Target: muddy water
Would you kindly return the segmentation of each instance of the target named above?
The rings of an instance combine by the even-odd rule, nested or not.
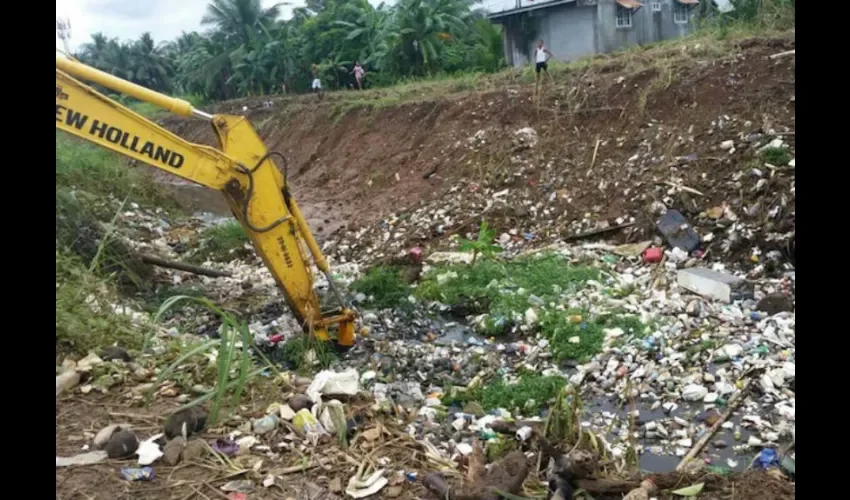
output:
[[[232,215],[229,207],[221,193],[203,186],[179,180],[163,180],[158,181],[172,194],[183,209],[191,213],[209,213],[225,217]],[[312,233],[319,243],[323,243],[327,236],[345,224],[344,220],[335,214],[334,206],[330,202],[315,200],[309,197],[296,199]]]
[[[740,429],[741,437],[737,442],[734,438],[734,429],[720,429],[710,440],[699,457],[709,460],[711,465],[742,471],[746,469],[754,457],[758,454],[758,450],[736,453],[732,447],[746,443],[752,433],[741,426],[742,415],[734,414],[728,421],[733,422]],[[674,441],[673,432],[678,426],[666,422],[674,417],[679,417],[691,423],[697,423],[697,416],[703,412],[702,406],[679,401],[679,407],[668,415],[662,408],[652,410],[649,405],[637,404],[639,415],[636,419],[636,427],[642,427],[643,423],[651,421],[663,421],[670,434],[670,440]],[[671,454],[657,454],[652,452],[651,448],[660,444],[658,440],[640,438],[638,442],[644,450],[640,457],[640,468],[648,472],[668,472],[675,469],[682,458]],[[605,398],[589,397],[584,400],[587,416],[606,412],[617,415],[618,421],[627,421],[628,417],[625,410],[618,408],[617,404]],[[716,448],[713,443],[721,440],[726,444],[726,448]],[[699,440],[702,434],[692,436],[693,443]],[[605,439],[613,440],[615,436],[608,434]],[[735,467],[729,466],[736,463]],[[703,431],[708,429],[704,426]]]

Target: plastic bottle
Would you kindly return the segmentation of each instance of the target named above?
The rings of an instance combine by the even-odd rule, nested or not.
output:
[[[279,418],[275,415],[268,415],[264,417],[253,421],[253,429],[254,433],[259,434],[264,434],[269,432],[277,428],[279,422]]]

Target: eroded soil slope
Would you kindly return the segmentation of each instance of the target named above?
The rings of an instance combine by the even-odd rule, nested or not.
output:
[[[336,230],[372,224],[391,214],[441,196],[463,179],[474,192],[481,186],[497,191],[506,187],[522,188],[530,199],[554,196],[567,200],[556,208],[562,232],[572,220],[640,217],[652,201],[664,196],[671,183],[699,191],[699,205],[708,207],[728,200],[731,177],[741,169],[741,161],[760,163],[756,156],[738,157],[723,147],[724,141],[747,142],[749,137],[783,137],[793,148],[795,75],[795,57],[769,57],[795,47],[793,35],[730,42],[698,41],[631,51],[613,56],[603,56],[555,73],[555,82],[536,106],[527,74],[507,73],[477,80],[478,91],[463,90],[464,85],[441,82],[399,89],[328,94],[321,102],[312,96],[273,98],[271,108],[263,107],[264,97],[219,104],[215,111],[244,114],[255,124],[269,148],[287,155],[294,191],[320,240]],[[213,139],[206,123],[168,117],[163,124],[189,140],[210,144]],[[516,131],[530,126],[537,136],[533,146],[517,139]],[[222,209],[197,199],[195,209]],[[420,245],[432,236],[425,232],[414,237]],[[786,224],[794,212],[792,199]],[[675,193],[688,198],[688,189]],[[505,215],[526,218],[523,212]],[[510,223],[496,218],[495,225]]]

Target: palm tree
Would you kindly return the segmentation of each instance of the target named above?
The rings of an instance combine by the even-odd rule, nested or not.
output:
[[[379,67],[381,62],[389,51],[387,27],[388,27],[389,14],[383,2],[376,8],[368,8],[360,12],[356,21],[352,22],[340,20],[335,21],[336,24],[350,29],[345,40],[361,47],[358,54],[357,59],[365,66]]]
[[[145,32],[130,48],[130,63],[133,68],[134,82],[152,89],[162,91],[169,91],[169,79],[173,73],[171,62],[165,54],[162,46],[157,47],[149,32]]]
[[[431,73],[435,70],[439,52],[448,33],[466,31],[471,7],[476,0],[402,0],[396,5],[394,30],[402,53],[410,59],[415,70],[427,69]]]
[[[280,7],[287,3],[278,3],[268,8],[263,8],[259,0],[212,0],[207,7],[207,12],[200,21],[204,25],[212,25],[219,31],[227,35],[238,38],[241,43],[246,44],[250,42],[251,33],[256,30],[262,25],[269,26],[280,16]]]

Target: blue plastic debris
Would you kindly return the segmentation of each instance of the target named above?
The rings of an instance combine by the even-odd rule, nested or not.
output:
[[[775,466],[779,463],[776,451],[771,448],[764,448],[756,458],[755,465],[756,467],[766,469]]]
[[[133,468],[129,467],[123,467],[119,470],[121,475],[125,480],[134,481],[142,480],[146,481],[151,480],[155,477],[155,473],[152,467]]]

